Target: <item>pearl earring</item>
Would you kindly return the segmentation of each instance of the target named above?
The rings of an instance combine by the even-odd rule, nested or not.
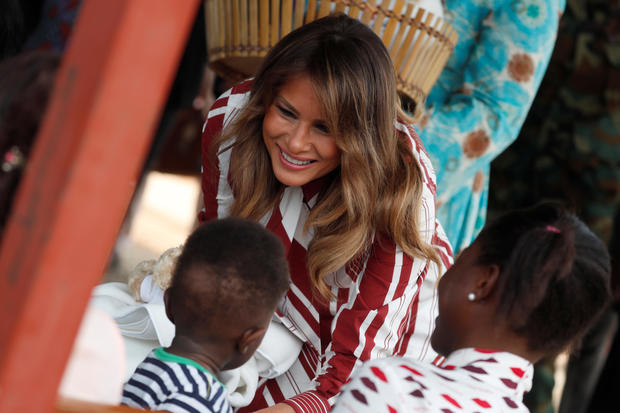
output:
[[[470,292],[467,297],[468,301],[472,302],[474,301],[476,297],[474,293],[472,292]]]

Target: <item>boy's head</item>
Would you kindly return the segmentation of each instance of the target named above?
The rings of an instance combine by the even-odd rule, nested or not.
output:
[[[278,302],[289,287],[288,265],[284,255],[284,249],[279,239],[259,224],[239,218],[227,218],[209,222],[196,229],[188,238],[176,265],[171,286],[166,292],[166,312],[176,328],[176,336],[182,336],[197,344],[217,348],[221,354],[228,353],[222,369],[234,368],[244,363],[253,353],[260,343]]]

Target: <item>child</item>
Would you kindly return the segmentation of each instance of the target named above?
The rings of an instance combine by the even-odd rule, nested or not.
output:
[[[600,313],[610,299],[610,262],[606,247],[578,218],[548,204],[507,214],[484,229],[473,244],[461,254],[439,283],[439,314],[431,341],[435,350],[447,357],[440,367],[398,358],[383,359],[364,365],[346,388],[333,412],[457,412],[489,411],[496,412],[529,412],[522,402],[524,392],[530,390],[533,370],[532,364],[545,355],[561,351],[585,331],[588,326]]]
[[[288,267],[280,240],[257,223],[235,218],[228,218],[203,224],[188,238],[176,265],[171,286],[164,295],[167,316],[176,326],[175,336],[170,347],[155,349],[138,367],[124,388],[122,403],[130,406],[174,412],[232,412],[224,387],[215,377],[219,371],[238,367],[250,358],[262,340],[276,307],[289,285]]]

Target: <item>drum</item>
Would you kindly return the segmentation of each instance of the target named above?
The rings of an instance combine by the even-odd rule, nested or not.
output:
[[[443,18],[418,6],[417,2],[410,0],[377,1],[333,0],[206,0],[206,18],[208,57],[211,68],[222,77],[235,81],[254,76],[264,57],[273,45],[291,31],[306,23],[333,13],[343,13],[366,24],[379,36],[390,53],[396,74],[398,91],[414,101],[418,108],[422,108],[425,99],[438,77],[453,49],[458,37],[456,31]]]

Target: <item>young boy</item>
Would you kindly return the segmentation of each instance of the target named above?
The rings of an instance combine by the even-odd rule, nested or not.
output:
[[[124,388],[122,403],[134,407],[175,412],[192,412],[227,413],[232,411],[223,385],[214,377],[219,371],[238,367],[247,361],[258,347],[266,331],[277,304],[289,286],[288,266],[280,240],[257,223],[235,218],[210,221],[197,229],[188,238],[174,270],[172,283],[164,296],[167,316],[175,325],[175,336],[170,347],[155,349],[138,367]]]

